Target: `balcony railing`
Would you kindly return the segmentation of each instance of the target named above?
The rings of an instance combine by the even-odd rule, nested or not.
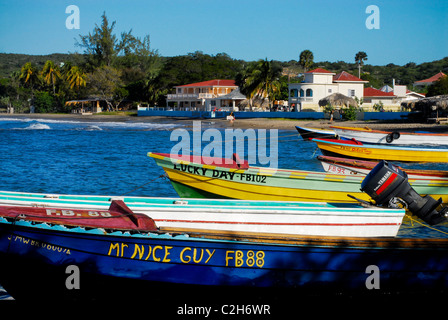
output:
[[[168,100],[179,100],[198,99],[212,99],[217,97],[217,95],[210,93],[196,93],[192,94],[168,94],[167,96]]]
[[[313,97],[290,97],[291,101],[300,102],[311,102],[313,101]]]

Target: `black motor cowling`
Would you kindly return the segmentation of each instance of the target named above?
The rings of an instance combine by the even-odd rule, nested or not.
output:
[[[438,212],[437,208],[442,204],[441,198],[437,201],[429,195],[422,197],[414,190],[408,182],[407,174],[398,168],[383,160],[374,167],[371,171],[364,179],[361,185],[361,191],[366,193],[380,206],[397,207],[397,203],[403,202],[410,212],[414,214],[427,223],[431,225],[438,224],[447,220],[447,215],[448,207],[441,208]]]

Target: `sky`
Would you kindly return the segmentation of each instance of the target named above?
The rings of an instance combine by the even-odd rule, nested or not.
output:
[[[227,53],[231,58],[249,61],[263,59],[284,61],[299,60],[300,51],[311,50],[314,55],[314,61],[343,61],[353,63],[356,52],[363,51],[368,55],[367,64],[384,65],[391,63],[403,65],[409,62],[422,63],[441,59],[448,56],[448,0],[389,0],[385,1],[373,0],[224,0],[27,0],[0,0],[0,53],[17,53],[39,55],[54,53],[84,52],[74,44],[80,35],[85,35],[92,31],[96,24],[101,25],[101,16],[105,11],[109,21],[116,21],[115,33],[119,35],[132,29],[132,34],[142,38],[149,33],[152,47],[163,56],[176,56],[198,51],[208,54]],[[65,12],[69,5],[75,5],[79,10],[79,29],[66,27],[67,19],[73,25],[74,20],[73,11]]]

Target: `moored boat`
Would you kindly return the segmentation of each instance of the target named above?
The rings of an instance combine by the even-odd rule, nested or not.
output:
[[[247,294],[258,295],[283,293],[287,297],[296,299],[296,293],[368,293],[373,284],[388,294],[431,290],[444,293],[448,285],[448,239],[317,237],[305,237],[277,235],[262,235],[254,233],[203,231],[180,229],[168,229],[150,232],[123,232],[112,229],[72,227],[29,221],[25,210],[22,216],[14,218],[0,214],[0,282],[16,300],[47,300],[73,299],[79,301],[86,299],[102,300],[110,302],[130,299],[149,302],[169,297],[171,301],[188,301],[202,297],[215,298],[214,293],[238,295],[248,298]],[[371,280],[373,270],[379,279]],[[194,295],[185,295],[195,289]]]
[[[448,163],[448,149],[438,148],[424,148],[384,145],[364,144],[361,142],[354,140],[320,139],[313,139],[323,154],[329,156],[343,157],[359,159],[378,160],[376,161],[385,160],[407,162],[433,162]]]
[[[347,158],[324,156],[320,155],[316,157],[321,163],[325,171],[336,174],[349,175],[367,175],[379,162],[369,161]],[[448,182],[448,171],[438,170],[416,169],[404,168],[396,166],[408,174],[409,179],[442,180]]]
[[[187,228],[228,231],[253,232],[272,234],[337,236],[369,237],[396,236],[405,212],[400,209],[391,209],[375,207],[367,208],[354,204],[337,204],[304,202],[262,201],[242,201],[218,199],[189,199],[167,198],[131,197],[124,197],[119,200],[133,211],[150,217],[159,227]],[[52,195],[8,192],[2,191],[0,195],[0,210],[5,210],[3,206],[14,206],[33,207],[44,212],[50,212],[51,216],[57,219],[55,212],[65,212],[67,207],[88,210],[103,210],[109,207],[116,197],[103,196]],[[71,218],[60,214],[59,218]]]
[[[336,137],[336,135],[334,131],[330,129],[320,129],[307,127],[295,126],[296,129],[304,140],[310,140],[314,138],[327,138],[331,139]]]
[[[153,220],[147,215],[135,213],[126,206],[122,200],[112,200],[108,208],[96,209],[84,209],[76,207],[55,207],[47,206],[46,208],[34,206],[0,206],[0,215],[6,218],[19,219],[27,219],[28,221],[53,224],[58,225],[62,224],[69,227],[100,228],[112,229],[126,231],[156,231],[157,228]]]
[[[373,130],[367,127],[353,127],[333,126],[331,127],[338,136],[345,139],[355,139],[363,143],[380,144],[416,145],[448,145],[448,134],[425,132],[414,132],[392,131]]]
[[[244,169],[230,159],[215,158],[187,157],[187,158],[172,154],[148,153],[150,157],[154,158],[157,164],[162,167],[180,197],[189,198],[225,198],[247,200],[292,201],[339,203],[357,202],[346,195],[350,194],[365,201],[370,200],[369,196],[359,190],[364,177],[360,175],[342,175],[323,172],[307,171],[248,166]],[[409,182],[418,193],[424,195],[430,195],[436,199],[441,198],[444,203],[448,203],[448,183],[443,181],[420,179],[411,179]]]

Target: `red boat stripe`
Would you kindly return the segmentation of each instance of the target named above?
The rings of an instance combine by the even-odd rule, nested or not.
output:
[[[391,175],[383,184],[376,192],[378,194],[379,194],[391,184],[397,175],[396,173],[392,173]]]
[[[284,225],[285,226],[301,226],[299,225],[308,226],[316,225],[323,226],[364,226],[368,225],[373,226],[398,225],[402,223],[279,223],[257,222],[244,222],[222,221],[211,221],[189,220],[183,220],[161,219],[153,219],[157,222],[170,222],[189,223],[193,223],[228,224],[233,224],[256,225],[276,225],[280,226]]]

